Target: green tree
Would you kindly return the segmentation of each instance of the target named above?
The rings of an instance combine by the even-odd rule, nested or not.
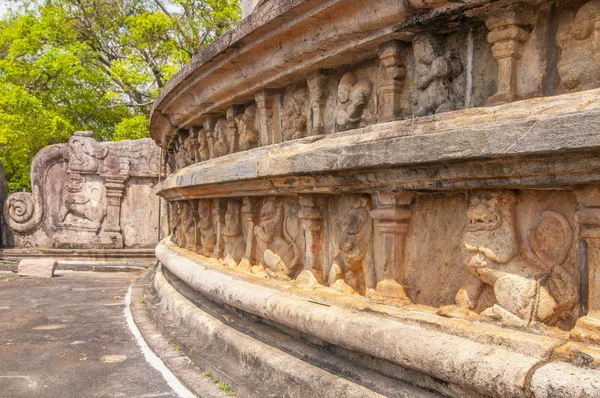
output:
[[[98,139],[111,140],[133,139],[147,136],[148,115],[152,102],[165,83],[193,56],[236,22],[240,13],[238,0],[31,0],[27,1],[12,1],[14,7],[0,22],[0,160],[4,162],[10,191],[27,189],[29,185],[29,167],[34,154],[44,146],[66,141],[75,130],[92,130]]]

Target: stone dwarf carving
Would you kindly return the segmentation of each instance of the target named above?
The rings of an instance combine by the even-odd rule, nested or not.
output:
[[[369,99],[372,89],[371,83],[365,80],[358,80],[357,76],[352,72],[348,72],[342,78],[338,86],[338,105],[336,117],[336,124],[339,131],[342,131],[357,127],[359,124],[365,107]]]
[[[445,112],[455,109],[455,100],[452,87],[452,79],[458,76],[462,71],[462,66],[458,60],[444,53],[442,40],[430,34],[418,34],[413,41],[413,52],[415,60],[415,82],[417,90],[417,105],[416,116],[423,116]]]
[[[246,150],[250,149],[254,147],[258,144],[259,139],[259,135],[255,126],[256,120],[256,115],[257,109],[255,105],[251,105],[245,109],[244,114],[237,116],[237,123],[239,135],[239,144],[240,150]]]
[[[190,250],[193,250],[195,245],[195,232],[194,207],[191,202],[186,201],[178,202],[179,212],[179,234],[178,243],[179,247]]]
[[[233,261],[235,265],[239,264],[245,254],[246,248],[246,239],[242,231],[241,204],[239,200],[232,199],[227,201],[227,210],[225,214],[225,224],[223,229],[224,251],[224,255],[227,263]]]
[[[196,132],[190,131],[190,133],[183,142],[182,149],[186,150],[185,151],[185,162],[187,166],[191,165],[195,163],[200,160],[197,154],[198,150],[199,143],[196,137]]]
[[[210,146],[206,131],[202,129],[198,133],[198,143],[196,161],[201,162],[209,160],[211,157],[210,150]]]
[[[481,319],[517,327],[542,327],[542,324],[555,325],[563,314],[571,311],[578,300],[578,290],[573,276],[561,265],[570,251],[572,243],[572,231],[569,222],[561,214],[549,211],[540,214],[529,230],[528,237],[535,260],[519,254],[519,246],[515,224],[515,194],[509,191],[487,192],[473,193],[467,212],[468,223],[463,234],[464,263],[467,269],[463,285],[456,296],[456,305],[443,307],[438,312],[441,316],[474,318],[478,317],[474,311],[481,307],[480,298],[486,286],[491,286],[496,303],[483,310],[480,315]]]
[[[292,277],[297,270],[300,263],[301,252],[296,242],[296,237],[292,236],[287,228],[284,205],[283,201],[275,197],[266,197],[263,202],[260,212],[260,221],[254,228],[256,239],[257,256],[262,265],[265,266],[269,275],[277,278],[288,279]]]
[[[213,150],[213,157],[220,157],[229,154],[230,152],[231,141],[229,123],[226,119],[219,119],[216,124],[213,134],[214,139]]]
[[[600,46],[600,0],[593,0],[583,5],[577,12],[573,21],[560,27],[558,34],[558,44],[560,51],[558,70],[562,86],[570,91],[590,89],[600,87],[600,54],[598,50]]]
[[[367,257],[372,236],[372,227],[368,207],[368,198],[360,196],[344,198],[347,203],[343,203],[342,207],[344,211],[341,228],[342,233],[337,255],[333,260],[327,279],[329,285],[335,289],[346,293],[366,295],[367,281],[370,271]]]
[[[196,234],[195,243],[195,251],[206,256],[211,256],[213,253],[217,242],[217,238],[214,227],[212,217],[212,211],[211,202],[208,200],[199,200],[197,210],[194,217],[196,227],[195,230]]]
[[[181,134],[178,134],[174,144],[174,156],[175,166],[177,170],[183,169],[189,165],[189,156],[186,149],[184,145],[185,139]]]
[[[284,141],[292,140],[304,137],[307,131],[307,102],[308,94],[305,89],[295,90],[286,100],[282,113],[282,134]]]

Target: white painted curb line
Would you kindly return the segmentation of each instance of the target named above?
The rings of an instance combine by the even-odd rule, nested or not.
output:
[[[198,398],[184,386],[164,363],[147,345],[135,323],[130,309],[132,289],[130,285],[125,300],[125,308],[124,312],[126,320],[130,330],[134,336],[138,345],[141,349],[147,362],[161,374],[171,389],[181,398]]]

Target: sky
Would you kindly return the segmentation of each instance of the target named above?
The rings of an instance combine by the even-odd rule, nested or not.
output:
[[[8,8],[8,0],[0,0],[0,18],[4,15]],[[171,12],[175,12],[180,11],[179,7],[169,3],[171,2],[167,1],[166,4],[167,9]]]
[[[0,0],[0,16],[4,15],[5,12],[7,8],[6,1],[4,0]]]

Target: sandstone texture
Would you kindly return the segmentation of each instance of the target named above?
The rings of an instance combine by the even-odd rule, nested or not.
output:
[[[18,268],[18,272],[19,276],[35,277],[40,278],[49,278],[53,277],[56,270],[58,266],[58,262],[54,260],[50,259],[24,259],[19,262]]]
[[[153,193],[153,187],[158,181],[160,162],[160,149],[149,139],[118,142],[99,142],[94,139],[91,132],[75,132],[67,144],[52,145],[41,150],[34,158],[31,170],[32,193],[18,192],[8,197],[4,203],[4,220],[15,235],[15,243],[18,248],[38,249],[43,248],[66,249],[97,249],[150,248],[157,242],[159,234],[159,200]]]
[[[589,396],[597,387],[600,358],[600,115],[599,1],[415,0],[366,2],[357,0],[244,1],[244,19],[185,66],[163,89],[152,108],[150,136],[167,152],[168,177],[157,186],[157,193],[168,201],[171,236],[158,244],[155,254],[164,267],[156,297],[178,297],[190,290],[223,308],[277,328],[292,339],[346,355],[352,363],[443,396]],[[173,307],[171,315],[191,334],[207,317],[183,307]],[[286,389],[275,383],[271,387],[283,395]],[[423,381],[442,380],[448,388]],[[204,328],[203,339],[214,337]]]

